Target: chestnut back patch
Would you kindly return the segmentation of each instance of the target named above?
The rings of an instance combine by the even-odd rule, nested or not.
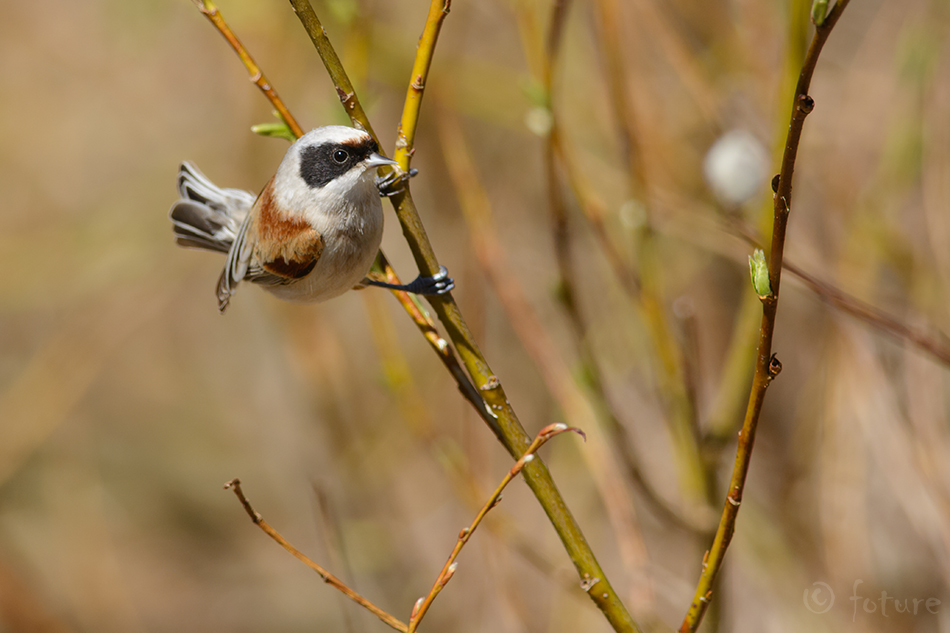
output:
[[[273,197],[273,180],[266,185],[260,196],[258,203],[259,210],[258,227],[259,240],[263,242],[282,243],[292,239],[304,232],[311,230],[309,223],[302,218],[298,219],[289,218],[278,210]]]
[[[317,258],[312,258],[307,261],[287,261],[283,257],[279,257],[271,261],[262,263],[263,268],[269,272],[283,277],[297,279],[304,277],[312,271],[317,263]]]

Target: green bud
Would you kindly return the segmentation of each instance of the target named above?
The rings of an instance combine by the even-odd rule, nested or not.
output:
[[[251,131],[256,134],[267,137],[283,138],[292,142],[296,141],[296,137],[285,122],[281,121],[277,122],[264,123],[252,126]]]
[[[812,20],[816,27],[820,27],[824,22],[827,15],[828,7],[828,0],[813,0],[811,15]]]
[[[760,299],[764,299],[772,295],[772,290],[770,285],[768,265],[763,250],[757,248],[749,258],[750,272],[753,286],[756,293]]]

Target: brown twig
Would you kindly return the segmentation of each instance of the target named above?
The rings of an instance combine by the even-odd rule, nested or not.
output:
[[[369,611],[390,627],[398,631],[404,632],[408,631],[408,626],[390,614],[361,596],[350,588],[328,571],[295,548],[264,520],[262,516],[254,510],[242,490],[240,480],[235,478],[225,484],[224,489],[232,489],[252,521],[256,525],[282,547],[318,574],[326,583],[340,591],[349,598]]]
[[[746,415],[740,432],[735,463],[721,519],[711,547],[704,557],[701,576],[694,597],[680,628],[680,632],[693,632],[698,627],[711,599],[713,584],[719,572],[733,534],[751,458],[757,425],[768,386],[781,369],[781,365],[772,354],[772,341],[778,302],[787,225],[791,202],[793,172],[805,118],[813,110],[814,102],[807,92],[823,45],[850,0],[838,0],[821,25],[817,26],[800,74],[793,101],[791,117],[780,174],[774,188],[774,215],[771,247],[768,261],[770,293],[762,296],[763,311],[755,369]]]
[[[528,464],[534,460],[536,451],[550,439],[564,432],[572,431],[586,438],[582,430],[561,423],[545,426],[530,444],[525,452],[515,463],[478,513],[470,525],[460,531],[457,542],[428,594],[416,602],[409,621],[408,633],[415,631],[434,600],[455,573],[457,566],[456,560],[462,550],[484,518],[501,500],[502,492],[507,486],[524,468]]]
[[[589,449],[584,453],[618,541],[621,557],[627,570],[646,565],[647,556],[635,511],[609,443],[599,431],[604,424],[602,410],[574,376],[537,313],[526,297],[524,290],[511,273],[492,218],[490,202],[475,168],[468,144],[457,120],[442,108],[438,121],[445,162],[457,192],[478,262],[503,307],[512,327],[567,421],[590,430],[593,440]],[[652,587],[645,581],[637,587],[637,604],[644,612],[653,609]]]
[[[946,365],[950,365],[950,341],[941,333],[937,335],[909,326],[893,316],[865,302],[833,285],[821,280],[790,261],[784,259],[783,268],[799,279],[821,299],[836,308],[900,340],[908,342],[921,351]],[[760,248],[760,243],[749,226],[742,225],[735,228],[739,235],[749,244]]]
[[[198,8],[218,30],[225,38],[238,55],[250,74],[251,81],[261,90],[274,106],[280,117],[297,138],[303,135],[303,131],[277,94],[275,90],[266,78],[249,53],[228,26],[217,7],[209,0],[193,0]]]

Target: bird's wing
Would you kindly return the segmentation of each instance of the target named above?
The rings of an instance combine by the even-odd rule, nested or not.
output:
[[[254,213],[248,213],[243,220],[228,254],[226,262],[217,284],[216,294],[218,301],[219,311],[224,312],[228,305],[229,301],[239,282],[246,278],[249,269],[254,245],[248,238],[248,230],[253,220]]]
[[[306,224],[300,228],[296,234],[287,235],[278,241],[260,239],[257,245],[254,260],[260,263],[258,269],[248,271],[248,279],[254,273],[255,278],[250,280],[259,283],[275,283],[269,279],[277,277],[277,283],[288,283],[306,276],[314,269],[324,249],[324,241],[321,234]]]
[[[315,267],[324,249],[324,238],[304,220],[289,219],[280,214],[273,205],[269,186],[264,189],[254,208],[244,220],[234,241],[218,283],[217,292],[219,310],[224,311],[237,284],[243,280],[263,285],[279,285],[291,283],[308,275]]]

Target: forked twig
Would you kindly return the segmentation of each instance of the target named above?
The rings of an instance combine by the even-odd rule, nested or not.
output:
[[[455,573],[457,566],[456,560],[464,547],[489,511],[501,501],[502,492],[507,486],[524,468],[528,464],[534,460],[536,451],[549,440],[557,435],[569,431],[577,433],[586,439],[583,431],[563,423],[557,423],[546,426],[542,429],[528,447],[525,453],[515,463],[478,513],[470,525],[460,531],[457,542],[429,592],[425,597],[419,599],[414,606],[409,622],[408,633],[415,631],[434,600]]]
[[[408,630],[408,626],[395,617],[377,606],[351,589],[335,576],[295,548],[272,527],[267,523],[259,513],[255,511],[244,494],[239,479],[235,478],[225,484],[224,489],[232,489],[252,521],[256,525],[282,547],[318,574],[326,583],[335,588],[352,600],[365,608],[393,629],[404,633]]]

